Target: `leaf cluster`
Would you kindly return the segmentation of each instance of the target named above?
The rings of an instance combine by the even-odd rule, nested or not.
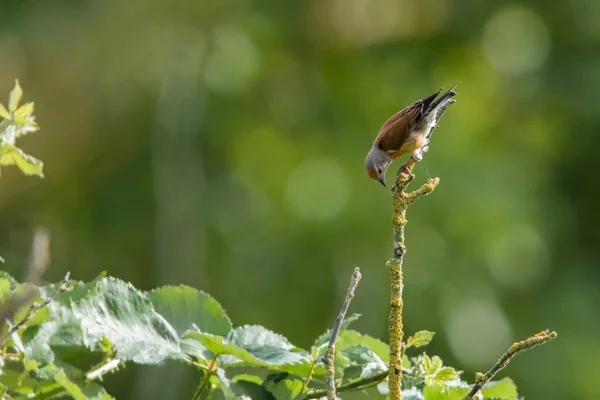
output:
[[[202,379],[196,398],[232,399],[237,398],[274,400],[316,398],[325,388],[325,370],[323,362],[329,339],[330,330],[319,336],[309,349],[298,348],[284,337],[261,326],[254,325],[234,326],[220,304],[208,294],[187,286],[164,286],[145,293],[116,278],[101,276],[89,283],[69,281],[69,290],[57,295],[53,301],[7,340],[1,350],[0,392],[9,394],[11,399],[43,399],[67,395],[75,399],[112,399],[99,383],[102,376],[129,362],[147,365],[163,364],[169,360],[185,363],[198,369]],[[336,382],[343,397],[344,386],[369,392],[370,397],[383,399],[388,396],[385,376],[389,359],[388,344],[349,328],[360,315],[354,314],[344,321],[336,346]],[[472,387],[460,379],[461,372],[444,365],[440,357],[423,354],[403,358],[404,377],[403,386],[405,399],[448,400],[461,399]],[[489,384],[482,392],[484,399],[517,399],[516,387],[509,379]],[[5,274],[0,280],[0,295],[3,302],[26,287]],[[409,352],[429,344],[434,332],[420,331],[407,339],[404,348]],[[39,288],[38,302],[57,293],[57,284]],[[25,304],[15,316],[17,322],[29,305]]]

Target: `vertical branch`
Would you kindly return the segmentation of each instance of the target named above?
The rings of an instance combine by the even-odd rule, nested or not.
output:
[[[354,291],[360,280],[361,276],[359,268],[355,268],[355,269],[350,282],[346,296],[339,314],[337,317],[332,330],[327,352],[325,353],[324,361],[326,369],[327,396],[328,400],[334,400],[336,397],[335,374],[335,367],[334,363],[335,357],[335,344],[338,337],[339,331],[350,303],[354,295]]]
[[[403,273],[402,268],[403,258],[406,251],[404,240],[404,230],[407,223],[406,210],[419,197],[431,193],[439,183],[439,178],[431,179],[414,192],[406,192],[407,185],[414,179],[412,172],[414,162],[411,158],[404,167],[400,168],[395,185],[392,189],[392,196],[394,212],[392,219],[394,236],[393,251],[393,257],[385,263],[390,272],[390,312],[388,322],[389,327],[390,357],[388,376],[388,384],[390,396],[390,400],[401,400],[402,358],[403,323],[402,319],[403,303]]]

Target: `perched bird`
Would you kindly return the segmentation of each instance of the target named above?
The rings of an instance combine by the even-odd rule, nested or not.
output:
[[[411,157],[405,166],[411,166],[422,159],[423,153],[427,151],[432,132],[448,106],[456,101],[451,98],[457,94],[453,90],[458,83],[436,100],[437,96],[442,92],[443,88],[431,95],[421,100],[414,102],[392,116],[383,124],[366,158],[365,163],[368,175],[385,186],[385,173],[392,161],[405,154],[410,153]]]

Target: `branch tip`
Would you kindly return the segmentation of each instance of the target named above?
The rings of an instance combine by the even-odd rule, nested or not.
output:
[[[358,267],[356,267],[354,271],[343,303],[339,314],[337,317],[333,327],[327,351],[324,357],[324,361],[326,370],[327,396],[328,400],[332,400],[336,399],[335,372],[335,367],[334,363],[335,357],[335,344],[339,335],[339,331],[344,319],[350,303],[354,295],[355,290],[362,276]]]

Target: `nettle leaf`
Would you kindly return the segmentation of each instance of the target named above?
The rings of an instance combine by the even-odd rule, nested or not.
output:
[[[231,322],[220,304],[213,298],[209,295],[194,288],[181,285],[183,286],[166,286],[150,291],[149,296],[156,311],[164,317],[175,329],[180,335],[191,328],[194,324],[200,331],[216,335],[225,336],[230,332],[232,327]]]
[[[421,347],[427,345],[432,339],[435,333],[429,331],[424,330],[416,332],[413,336],[411,336],[407,339],[406,348],[413,347]]]
[[[289,400],[297,398],[303,391],[304,385],[303,381],[296,379],[289,379],[289,374],[285,373],[279,373],[277,374],[271,374],[266,377],[263,387],[274,396],[276,400]]]
[[[72,308],[76,317],[80,319],[86,345],[92,349],[101,349],[101,343],[104,337],[109,340],[120,359],[129,360],[142,364],[158,364],[169,358],[177,359],[181,358],[181,352],[179,346],[179,338],[173,327],[160,315],[155,310],[148,296],[135,289],[131,284],[111,277],[100,280],[86,296],[78,302],[72,302]]]
[[[504,378],[504,379],[487,383],[483,388],[481,392],[485,399],[496,398],[506,400],[516,400],[518,396],[516,385],[514,383],[510,378]]]

